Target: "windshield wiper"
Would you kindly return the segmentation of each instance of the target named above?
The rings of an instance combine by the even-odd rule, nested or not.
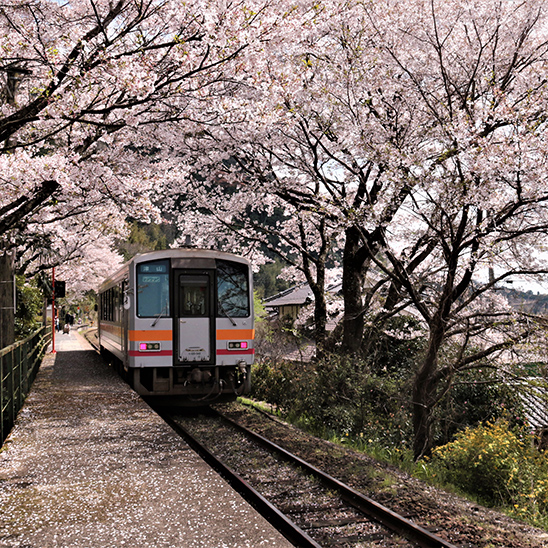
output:
[[[233,326],[237,326],[237,324],[235,320],[227,313],[223,306],[221,302],[219,300],[218,305],[219,309],[223,312],[226,317],[230,320]]]
[[[163,316],[165,312],[167,312],[168,307],[168,303],[166,301],[166,303],[159,314],[155,316],[155,319],[151,325],[151,327],[154,327],[162,316]]]

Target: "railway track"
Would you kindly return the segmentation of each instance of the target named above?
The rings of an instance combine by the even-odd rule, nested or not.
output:
[[[262,436],[213,410],[206,415],[189,416],[176,411],[159,410],[162,417],[214,468],[296,546],[322,548],[394,547],[457,548],[452,544],[359,492]]]

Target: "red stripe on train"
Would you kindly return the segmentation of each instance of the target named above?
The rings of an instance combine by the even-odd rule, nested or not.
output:
[[[154,357],[157,356],[173,356],[173,352],[171,350],[157,351],[138,351],[132,350],[134,351],[129,351],[129,355],[134,357],[138,356],[142,357],[143,356],[150,356]]]
[[[254,354],[254,349],[246,349],[248,350],[240,349],[231,350],[221,349],[217,349],[216,352],[217,355],[250,355]]]

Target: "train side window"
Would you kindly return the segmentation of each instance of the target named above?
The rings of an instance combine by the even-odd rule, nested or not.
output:
[[[120,285],[114,287],[114,301],[113,320],[118,323],[121,321],[121,315],[120,311],[121,307],[121,289]]]
[[[112,321],[112,288],[108,290],[107,291],[107,315],[106,320],[108,321]]]
[[[161,260],[142,263],[137,266],[137,316],[144,317],[170,316],[169,283],[169,260]]]
[[[248,270],[247,266],[239,263],[226,261],[217,261],[217,278],[218,316],[223,317],[246,317],[250,316],[249,284]]]

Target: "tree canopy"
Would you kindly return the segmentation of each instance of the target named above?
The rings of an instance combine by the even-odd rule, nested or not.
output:
[[[179,137],[180,121],[208,121],[207,101],[228,91],[239,70],[235,61],[248,45],[268,32],[255,15],[269,4],[232,5],[220,2],[184,4],[176,1],[131,0],[58,2],[51,0],[18,0],[1,6],[2,49],[0,72],[4,79],[4,98],[0,120],[2,191],[0,199],[0,234],[3,250],[16,249],[25,266],[54,264],[73,257],[75,246],[83,253],[82,233],[92,241],[112,244],[112,235],[123,233],[126,216],[143,220],[160,219],[153,200],[165,169],[161,163]]]

